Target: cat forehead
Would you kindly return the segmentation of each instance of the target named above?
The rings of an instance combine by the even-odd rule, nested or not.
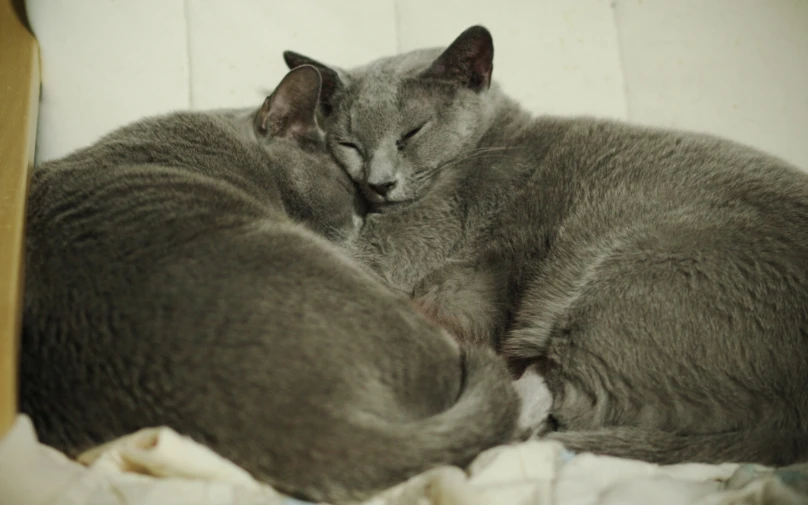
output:
[[[342,104],[337,121],[340,126],[339,129],[345,133],[356,135],[365,142],[382,139],[392,135],[398,135],[403,124],[412,121],[412,115],[420,115],[420,111],[429,107],[429,102],[423,93],[418,93],[419,83],[397,77],[388,76],[384,79],[374,79],[357,86],[352,90],[351,97]]]
[[[429,105],[425,88],[419,85],[417,76],[428,68],[444,49],[438,48],[414,50],[399,55],[382,58],[360,67],[348,71],[349,78],[347,90],[342,96],[338,105],[337,122],[344,129],[353,133],[376,136],[391,128],[398,128],[403,120],[402,113]]]
[[[406,97],[408,85],[421,73],[426,70],[442,51],[438,48],[413,51],[376,60],[364,66],[350,70],[349,101],[352,97],[354,102],[367,101],[373,109],[381,107],[395,105],[397,100]]]
[[[420,115],[422,111],[433,107],[429,87],[417,79],[387,72],[371,73],[353,82],[338,108],[339,112],[338,122],[346,129],[355,133],[363,133],[363,130],[372,130],[381,134],[378,130],[390,127],[397,128],[401,122],[407,122],[410,114]]]

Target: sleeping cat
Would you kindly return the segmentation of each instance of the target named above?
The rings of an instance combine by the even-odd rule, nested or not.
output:
[[[314,119],[321,79],[316,69],[304,66],[289,73],[258,111],[183,112],[144,120],[117,130],[91,146],[35,169],[31,183],[27,231],[27,259],[21,367],[21,410],[32,418],[42,442],[73,454],[147,426],[167,425],[204,443],[270,484],[306,499],[336,502],[359,499],[437,464],[466,464],[483,449],[512,440],[520,406],[503,362],[490,351],[461,350],[451,338],[412,310],[407,299],[375,280],[320,234],[339,242],[355,234],[356,187],[330,157]]]
[[[331,152],[364,191],[374,208],[351,247],[354,255],[398,289],[413,294],[416,304],[462,339],[497,348],[513,362],[540,362],[553,397],[552,413],[538,430],[574,449],[662,463],[744,461],[781,465],[808,458],[808,175],[772,156],[712,136],[648,128],[589,118],[533,117],[492,84],[493,41],[485,27],[467,29],[446,50],[423,50],[378,60],[354,70],[334,69],[298,53],[283,53],[290,68],[305,63],[317,66],[324,77],[321,114]]]

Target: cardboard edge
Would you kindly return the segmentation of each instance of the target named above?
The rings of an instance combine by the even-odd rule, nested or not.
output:
[[[0,154],[0,437],[4,436],[14,423],[18,410],[18,365],[23,293],[25,220],[28,184],[34,161],[40,86],[39,49],[35,38],[28,28],[23,3],[17,0],[0,0],[0,89],[5,90],[0,95]]]

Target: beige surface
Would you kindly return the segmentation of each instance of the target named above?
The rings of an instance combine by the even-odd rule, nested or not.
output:
[[[26,194],[29,174],[33,162],[39,94],[39,65],[37,43],[20,18],[23,14],[22,1],[0,0],[0,119],[0,218],[0,436],[6,433],[13,423],[17,408],[17,344],[20,327],[22,281],[23,277],[22,259]]]

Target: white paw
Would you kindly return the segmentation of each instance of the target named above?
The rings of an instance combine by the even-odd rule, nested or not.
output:
[[[531,365],[518,380],[513,383],[513,386],[522,401],[522,409],[518,426],[522,429],[533,429],[543,424],[547,417],[552,405],[552,395],[541,377],[538,373],[535,365]]]

